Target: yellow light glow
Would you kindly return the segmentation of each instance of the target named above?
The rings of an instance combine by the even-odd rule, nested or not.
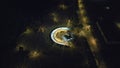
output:
[[[62,36],[67,33],[67,31],[63,31],[61,30],[63,29],[59,30],[55,36],[56,40],[58,40],[58,42],[64,42],[61,40],[63,40],[61,36]],[[59,31],[60,31],[60,32],[59,33]]]
[[[39,58],[42,54],[42,53],[36,50],[34,50],[30,52],[29,55],[30,60],[31,59],[35,59]]]
[[[69,47],[74,48],[75,48],[75,46],[72,42],[68,42],[69,46]]]
[[[82,0],[78,0],[78,3],[82,3],[84,1]]]
[[[47,31],[46,30],[46,27],[42,26],[40,26],[38,30],[38,31],[43,32]]]
[[[80,11],[80,15],[83,16],[86,14],[85,10],[83,9],[81,10]]]
[[[91,29],[90,30],[91,26],[89,25],[85,25],[83,29],[87,31],[90,31]]]
[[[57,16],[56,13],[51,13],[52,16]]]
[[[26,28],[26,30],[22,33],[25,34],[29,34],[33,33],[33,30],[30,28]]]
[[[67,21],[67,26],[70,27],[72,26],[72,22],[69,18]]]
[[[116,23],[116,25],[120,30],[120,23]]]
[[[58,18],[57,17],[53,17],[53,21],[56,22],[58,22]]]
[[[79,32],[79,36],[84,36],[85,38],[86,34],[83,30]]]
[[[79,4],[79,6],[77,6],[81,9],[85,7],[84,6],[83,4]]]
[[[68,8],[67,7],[65,4],[61,4],[60,3],[59,8],[64,10]]]
[[[99,52],[99,48],[97,43],[97,39],[95,39],[95,38],[91,36],[91,37],[88,38],[88,42],[90,45],[91,51],[95,53],[98,53]]]
[[[54,22],[58,22],[59,21],[58,16],[56,13],[51,13],[51,17]]]
[[[74,28],[72,31],[73,34],[78,35],[78,34],[80,31],[80,29],[78,28]]]
[[[87,24],[88,22],[88,18],[86,17],[82,17],[82,22]]]
[[[95,45],[97,45],[96,39],[92,37],[90,39],[92,44]]]

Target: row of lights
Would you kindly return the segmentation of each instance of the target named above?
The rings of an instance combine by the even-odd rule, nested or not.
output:
[[[82,22],[83,26],[87,26],[85,25],[88,24],[88,16],[87,18],[86,13],[85,6],[83,4],[83,0],[78,0],[78,5],[80,17],[80,21]]]
[[[99,65],[97,61],[100,59],[98,59],[96,54],[98,54],[99,50],[99,49],[98,45],[97,40],[93,35],[91,31],[91,28],[89,24],[88,26],[88,22],[89,22],[87,15],[86,17],[86,13],[85,8],[83,4],[83,0],[78,0],[78,4],[80,17],[81,18],[80,21],[82,22],[83,28],[83,29],[80,34],[84,34],[82,35],[86,37],[88,42],[90,46],[90,48],[92,52],[95,57],[95,59],[98,67],[100,64]],[[106,7],[106,9],[109,9],[109,7]]]

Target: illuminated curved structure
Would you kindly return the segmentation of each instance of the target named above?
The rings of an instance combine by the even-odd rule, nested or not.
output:
[[[66,27],[59,27],[61,28],[57,28],[51,32],[51,38],[54,42],[58,44],[63,45],[69,46],[70,39],[71,41],[73,38],[70,32],[70,28]]]

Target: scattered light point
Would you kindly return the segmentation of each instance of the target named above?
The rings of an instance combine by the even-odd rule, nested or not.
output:
[[[25,32],[23,33],[26,34],[30,34],[34,31],[30,28],[26,28]]]
[[[59,7],[60,9],[65,10],[67,9],[67,6],[64,4],[60,4]]]
[[[29,56],[30,59],[35,59],[39,58],[42,54],[42,53],[36,50],[32,50],[34,51],[30,51]]]
[[[109,10],[111,8],[108,6],[106,6],[106,9]]]

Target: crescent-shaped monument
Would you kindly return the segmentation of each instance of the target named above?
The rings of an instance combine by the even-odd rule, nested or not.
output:
[[[55,29],[51,32],[51,38],[53,41],[54,42],[58,44],[63,45],[69,46],[69,44],[70,40],[74,39],[71,37],[67,38],[66,36],[70,36],[70,32],[69,34],[70,28],[66,27],[60,27]]]

